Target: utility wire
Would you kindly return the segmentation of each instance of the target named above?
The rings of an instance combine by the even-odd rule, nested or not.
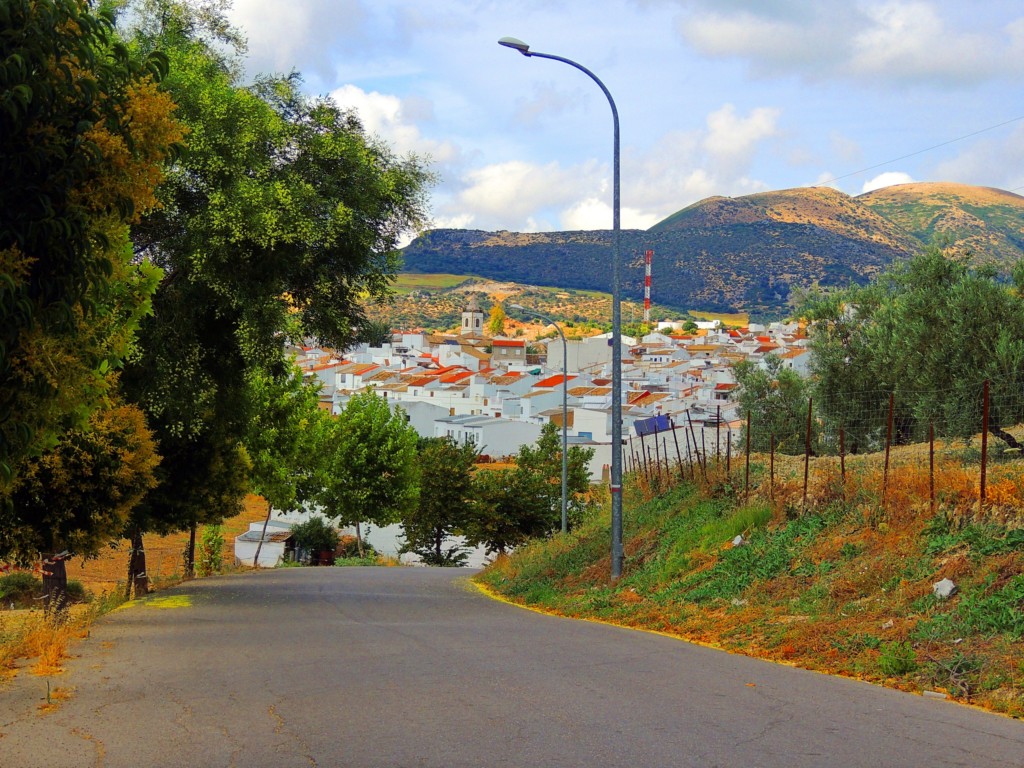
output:
[[[886,161],[816,183],[814,186],[824,186],[834,182],[887,166],[893,163],[925,153],[981,134],[1023,120],[1023,115],[1005,121],[947,141]],[[1023,186],[1016,189],[1024,189]]]

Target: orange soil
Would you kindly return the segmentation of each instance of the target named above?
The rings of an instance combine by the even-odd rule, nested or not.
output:
[[[95,593],[113,590],[119,581],[123,584],[127,571],[129,543],[122,539],[115,548],[104,550],[98,558],[87,561],[77,558],[69,561],[67,567],[68,577],[82,582],[87,588]],[[188,531],[165,536],[148,535],[143,538],[147,559],[147,571],[151,580],[165,579],[182,573],[183,553],[189,538]],[[249,523],[264,520],[267,509],[266,502],[261,497],[250,495],[245,500],[242,514],[224,521],[222,528],[224,540],[223,561],[227,566],[234,562],[234,538],[249,529]],[[197,532],[197,545],[201,539],[203,526]]]

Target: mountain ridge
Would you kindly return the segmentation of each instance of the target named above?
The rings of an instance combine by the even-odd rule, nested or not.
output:
[[[735,198],[714,196],[684,208],[646,230],[622,230],[623,298],[635,298],[643,294],[643,251],[654,250],[653,296],[659,304],[681,310],[746,311],[761,315],[783,312],[793,288],[841,287],[853,282],[862,283],[897,260],[906,259],[940,237],[951,255],[969,255],[976,263],[993,264],[1005,270],[1024,256],[1024,197],[1004,190],[940,182],[899,185],[853,197],[825,186],[762,192]],[[439,229],[424,233],[405,249],[405,271],[473,274],[497,280],[589,290],[609,290],[613,232],[607,230],[529,233]]]

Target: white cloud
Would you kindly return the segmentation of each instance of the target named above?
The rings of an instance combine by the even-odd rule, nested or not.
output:
[[[683,1],[684,11],[677,24],[683,40],[708,57],[747,59],[756,72],[766,74],[791,73],[810,80],[832,77],[852,78],[871,85],[923,82],[941,86],[957,86],[1024,72],[1024,20],[1014,20],[1000,29],[991,27],[985,34],[964,31],[953,15],[953,5],[932,0],[865,0],[842,3],[810,3],[714,2],[707,0]]]
[[[703,142],[704,148],[715,161],[726,167],[742,167],[749,164],[751,157],[762,140],[777,135],[777,122],[781,112],[777,109],[765,108],[754,108],[747,117],[738,116],[735,107],[731,104],[727,104],[709,115],[707,119],[708,133]]]
[[[885,172],[865,182],[860,193],[865,193],[886,187],[902,184],[913,183],[914,179],[909,174],[902,172]]]
[[[557,163],[541,165],[520,161],[510,161],[469,170],[461,180],[462,189],[443,206],[442,215],[451,217],[472,214],[474,225],[483,228],[509,227],[511,222],[523,222],[525,227],[542,228],[553,225],[544,218],[538,218],[538,212],[555,212],[572,207],[602,188],[605,183],[604,174],[593,161],[565,169]]]
[[[999,64],[993,57],[994,43],[979,35],[958,34],[949,29],[931,4],[924,2],[887,2],[866,7],[867,25],[853,36],[853,49],[846,67],[852,74],[867,77],[885,77],[896,74],[906,80],[930,80],[949,83],[969,82],[982,79],[998,71]]]
[[[313,69],[325,77],[334,74],[328,51],[342,38],[357,42],[360,38],[367,15],[359,0],[300,0],[292,2],[281,2],[277,0],[234,0],[230,15],[231,21],[241,27],[248,38],[251,59],[248,64],[252,72],[287,72],[293,69]]]
[[[376,92],[366,92],[353,85],[345,85],[331,93],[332,99],[341,107],[355,109],[368,132],[376,135],[387,141],[397,153],[402,154],[411,152],[429,157],[436,163],[442,165],[452,164],[459,159],[459,149],[450,142],[440,142],[424,137],[415,121],[431,114],[429,102],[419,98],[404,101],[395,96]]]
[[[994,187],[1019,192],[1024,182],[1024,125],[1018,125],[1014,130],[1001,137],[978,141],[955,157],[937,164],[931,175],[935,180]]]
[[[778,109],[756,108],[742,114],[729,104],[709,114],[704,131],[672,132],[646,151],[628,150],[623,154],[621,223],[624,228],[645,229],[693,202],[715,194],[740,195],[769,189],[768,185],[750,176],[752,162],[765,143],[777,137]],[[468,221],[480,229],[505,228],[527,231],[554,229],[580,230],[609,229],[612,223],[611,174],[609,166],[593,161],[570,166],[511,161],[469,170],[461,175],[451,196],[441,201],[436,221]]]

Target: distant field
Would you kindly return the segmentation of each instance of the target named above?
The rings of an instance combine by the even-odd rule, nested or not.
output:
[[[745,327],[749,325],[749,314],[745,313],[718,313],[690,310],[688,314],[700,320],[709,321],[719,320],[723,325]]]
[[[405,294],[418,290],[429,291],[436,291],[448,289],[456,286],[470,278],[481,279],[470,275],[462,275],[431,273],[399,273],[393,287],[396,293]]]

